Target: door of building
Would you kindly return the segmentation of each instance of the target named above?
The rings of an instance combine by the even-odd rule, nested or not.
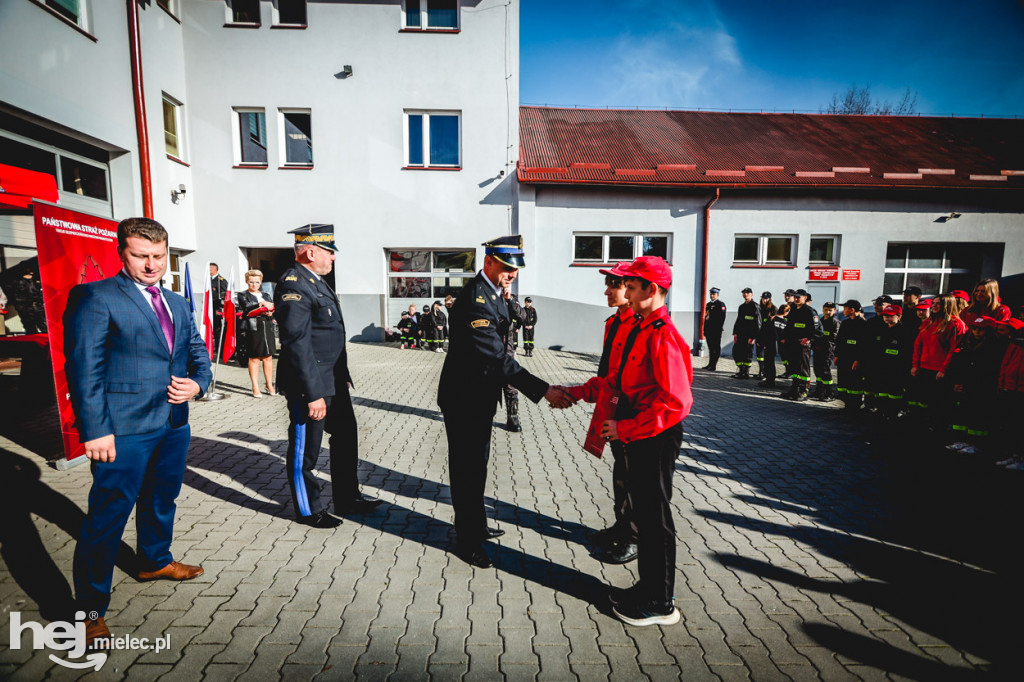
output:
[[[820,312],[825,302],[832,302],[841,303],[837,299],[838,295],[839,285],[837,282],[809,282],[805,289],[811,294],[812,300],[811,305]]]

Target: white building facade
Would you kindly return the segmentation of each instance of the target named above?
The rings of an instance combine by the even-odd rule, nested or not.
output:
[[[410,303],[420,308],[456,289],[481,266],[483,240],[512,233],[512,174],[518,153],[518,3],[489,0],[407,0],[393,3],[325,2],[314,0],[164,0],[138,5],[138,27],[149,152],[140,154],[129,47],[132,23],[124,3],[89,0],[8,0],[0,5],[0,151],[0,163],[47,171],[52,166],[33,160],[40,150],[53,153],[63,205],[119,219],[145,212],[140,155],[150,164],[153,217],[169,228],[172,262],[170,285],[180,289],[184,262],[191,263],[194,287],[200,287],[206,262],[218,262],[223,275],[257,267],[271,283],[292,259],[289,230],[308,223],[334,223],[340,248],[335,277],[351,338],[377,341]],[[0,217],[0,245],[21,257],[35,246],[29,216],[6,210]],[[83,156],[101,173],[106,192],[85,190],[60,176],[61,154]]]

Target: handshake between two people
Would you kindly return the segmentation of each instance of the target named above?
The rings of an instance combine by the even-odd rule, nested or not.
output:
[[[548,402],[551,408],[556,409],[563,409],[573,406],[577,401],[573,397],[566,387],[557,385],[550,385],[544,397]]]

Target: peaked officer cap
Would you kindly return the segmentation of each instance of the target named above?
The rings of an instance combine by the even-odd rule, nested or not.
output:
[[[308,224],[289,231],[289,234],[295,234],[295,244],[300,244],[311,243],[331,251],[338,251],[334,241],[335,237],[335,230],[333,224]]]
[[[510,267],[517,268],[521,268],[525,267],[523,244],[521,235],[511,235],[497,238],[484,243],[485,250],[485,254],[491,256],[500,262]]]

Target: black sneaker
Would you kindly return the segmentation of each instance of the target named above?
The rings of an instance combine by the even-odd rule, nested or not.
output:
[[[672,601],[649,601],[642,603],[629,600],[613,606],[613,613],[621,620],[629,624],[638,626],[659,625],[671,625],[677,623],[682,616]]]

